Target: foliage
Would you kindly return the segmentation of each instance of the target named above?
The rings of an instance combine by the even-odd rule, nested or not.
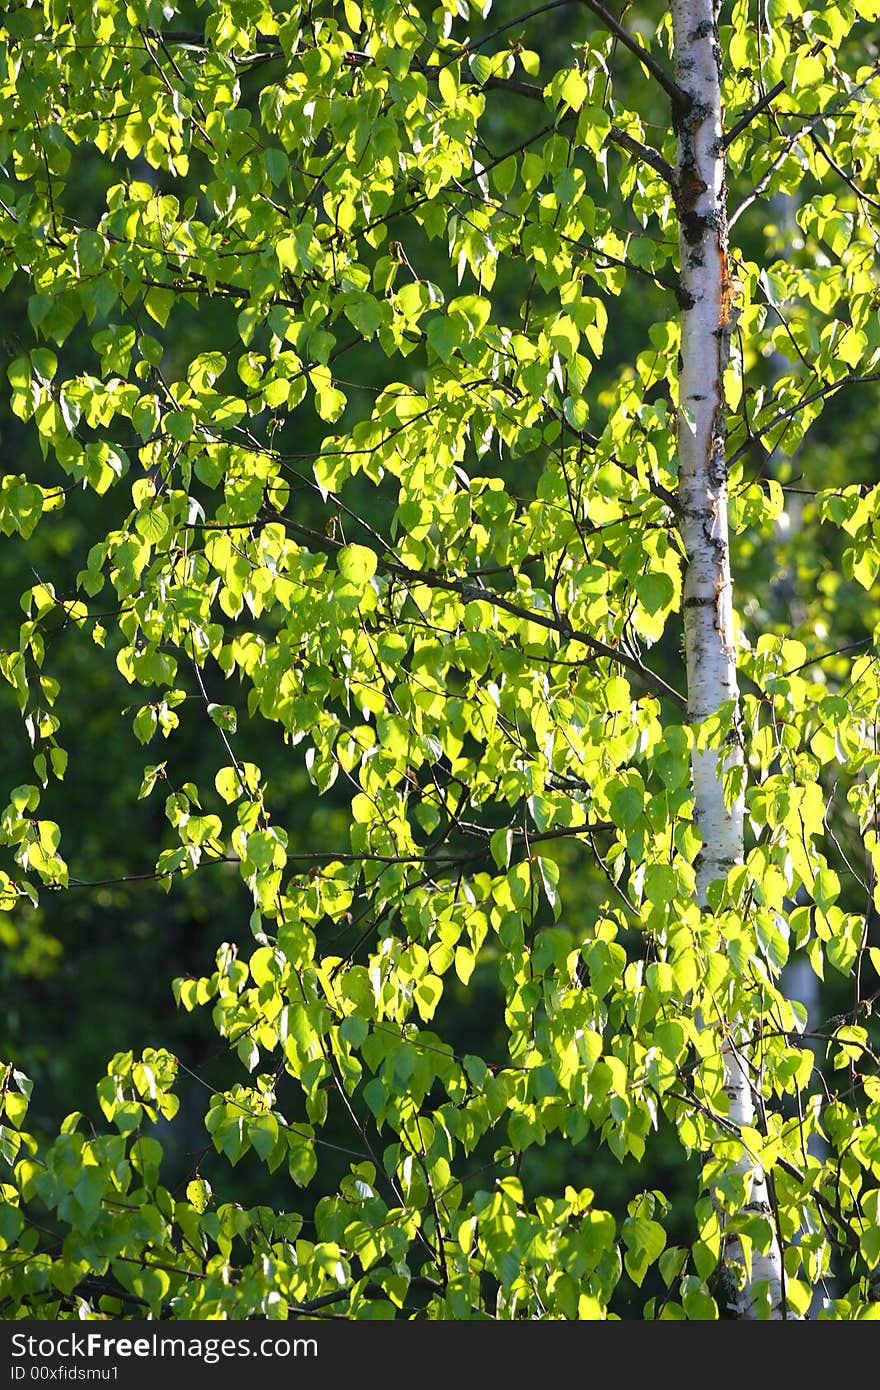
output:
[[[722,1219],[748,1252],[781,1241],[789,1309],[801,1315],[827,1279],[826,1317],[876,1317],[880,1128],[869,923],[875,909],[878,667],[872,654],[879,498],[856,439],[823,438],[822,411],[846,390],[852,420],[877,376],[876,185],[877,4],[732,6],[721,32],[738,325],[726,386],[748,773],[746,854],[701,910],[695,901],[692,748],[725,746],[734,712],[689,725],[678,649],[683,558],[676,513],[677,246],[675,117],[655,70],[671,71],[666,7],[630,7],[625,32],[598,5],[557,0],[534,11],[391,3],[84,4],[47,1],[10,10],[0,31],[0,284],[27,304],[8,369],[11,409],[42,456],[3,478],[0,519],[22,610],[6,627],[0,669],[30,745],[31,770],[2,797],[0,895],[18,953],[39,897],[66,900],[107,875],[67,852],[82,833],[63,787],[112,740],[124,769],[100,834],[114,877],[151,873],[179,904],[216,894],[239,919],[235,934],[194,969],[164,960],[181,1011],[206,1011],[234,1065],[203,1113],[210,1147],[177,1187],[166,1175],[187,1061],[156,1041],[114,1055],[96,1089],[101,1114],[26,1127],[31,1083],[14,1057],[3,1080],[2,1295],[7,1316],[273,1317],[333,1310],[352,1318],[723,1317]],[[836,553],[794,636],[774,631],[767,555],[791,477],[763,466],[800,446],[807,502],[798,559],[808,573]],[[722,1054],[732,1035],[698,1020],[722,1017],[747,1028],[759,1119],[748,1133],[728,1124]],[[804,951],[817,977],[840,980],[843,1012],[812,1024],[779,987],[783,966]],[[107,734],[84,747],[61,677],[78,655],[99,677]],[[776,260],[770,196],[801,196],[797,253]],[[744,1150],[771,1175],[774,1211],[755,1214],[734,1163]],[[682,1234],[678,1187],[643,1182],[669,1144],[693,1189]],[[132,835],[140,803],[165,806],[159,846]],[[56,578],[32,573],[26,557],[46,545]],[[566,1153],[561,1181],[539,1162],[542,1148]],[[771,383],[764,359],[776,348],[791,368]],[[628,1173],[629,1191],[607,1179],[607,1153]]]

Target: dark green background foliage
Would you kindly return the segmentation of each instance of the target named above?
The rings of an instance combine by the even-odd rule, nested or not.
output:
[[[591,6],[366,3],[46,4],[11,8],[0,25],[0,282],[4,291],[0,580],[3,810],[0,833],[4,1102],[0,1288],[4,1316],[279,1317],[329,1308],[348,1317],[717,1317],[720,1224],[710,1187],[735,1214],[746,1195],[728,1171],[745,1145],[771,1172],[793,1311],[826,1291],[826,1317],[874,1317],[880,1135],[872,996],[876,986],[876,459],[878,58],[868,3],[727,7],[720,31],[728,128],[779,82],[781,92],[727,146],[732,265],[740,314],[728,378],[733,554],[749,769],[746,862],[697,909],[680,616],[682,552],[676,529],[677,225],[665,167],[677,157],[669,97]],[[697,1026],[718,1013],[750,1028],[760,1121],[747,1136],[726,1129],[719,1030]],[[628,8],[622,23],[671,72],[667,8]],[[820,982],[810,1023],[779,982],[795,958]],[[759,1249],[771,1239],[768,1219],[739,1212],[733,1226]],[[724,718],[700,735],[724,746]]]

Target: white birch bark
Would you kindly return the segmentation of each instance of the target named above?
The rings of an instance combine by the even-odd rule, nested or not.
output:
[[[671,0],[677,85],[689,98],[688,111],[677,113],[678,137],[676,184],[681,270],[681,360],[677,431],[678,435],[680,523],[687,559],[683,601],[689,720],[696,725],[738,698],[727,515],[724,376],[731,333],[731,287],[727,259],[727,220],[716,0]],[[707,886],[741,860],[743,851],[743,796],[726,803],[717,750],[694,751],[692,761],[696,822],[703,843],[696,866],[698,900],[705,907]],[[748,1320],[767,1315],[758,1284],[769,1290],[770,1317],[785,1318],[782,1263],[775,1239],[769,1250],[746,1261],[739,1241],[728,1238],[722,1255],[728,1276],[723,1281],[733,1316]],[[724,1052],[730,1123],[737,1127],[754,1125],[754,1104],[735,1021]],[[746,1154],[737,1166],[749,1182],[748,1208],[772,1216],[764,1173]],[[727,771],[743,765],[743,751],[735,730],[723,763]]]

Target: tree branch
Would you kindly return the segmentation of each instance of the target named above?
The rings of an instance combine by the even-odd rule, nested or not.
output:
[[[354,1289],[350,1286],[312,1299],[300,1304],[291,1305],[290,1311],[296,1314],[313,1312],[347,1299]],[[434,1292],[442,1292],[444,1287],[442,1283],[427,1276],[415,1275],[410,1279],[410,1286],[427,1289]],[[379,1284],[370,1282],[361,1290],[366,1299],[387,1298],[387,1292]]]
[[[792,668],[788,669],[782,673],[783,677],[787,678],[813,665],[834,657],[854,650],[858,650],[873,644],[873,638],[864,638],[824,652]]]
[[[531,622],[556,632],[564,642],[575,642],[585,646],[597,656],[602,656],[634,674],[649,687],[659,691],[679,708],[686,709],[687,703],[683,696],[637,659],[619,648],[615,648],[588,633],[573,628],[566,622],[536,611],[527,609],[490,590],[459,580],[451,579],[433,572],[419,572],[391,563],[387,566],[389,571],[410,582],[414,582],[455,592],[466,599],[483,601],[525,621]]]
[[[618,126],[612,125],[608,132],[607,138],[610,142],[619,146],[651,167],[672,188],[675,171],[657,151],[641,142]],[[481,85],[484,89],[497,89],[538,101],[544,102],[544,89],[536,84],[528,83],[520,80],[489,76]]]
[[[780,80],[775,86],[764,94],[754,106],[744,113],[724,136],[722,140],[722,147],[726,149],[733,140],[785,89],[785,82]]]
[[[860,376],[850,374],[803,397],[796,405],[779,412],[769,423],[751,434],[747,441],[739,447],[729,460],[729,467],[750,451],[752,447],[777,426],[795,415],[806,406],[817,400],[827,396],[848,385],[863,384],[880,380],[880,372],[873,372]]]
[[[858,186],[854,180],[834,158],[813,128],[809,131],[810,138],[828,164],[850,188],[859,200],[876,209],[880,209],[880,201],[870,195]]]
[[[671,165],[654,149],[644,144],[618,126],[612,125],[608,133],[608,140],[630,153],[652,168],[670,187],[674,187],[674,172]]]
[[[576,0],[585,4],[605,22],[612,32],[634,52],[660,82],[679,106],[686,106],[685,95],[646,50],[626,33],[603,7],[588,0]],[[657,151],[639,141],[620,127],[612,125],[607,138],[652,168],[671,187],[673,183],[673,170]],[[491,76],[478,85],[485,89],[496,89],[544,103],[544,87],[517,79]],[[199,38],[204,44],[204,37],[190,32],[164,32],[158,36],[167,42],[196,42]],[[352,51],[345,55],[346,61],[351,67],[363,67],[373,62],[372,56],[366,52]],[[542,13],[574,2],[574,0],[554,0],[521,16],[522,21]],[[424,76],[436,79],[443,67],[430,67],[414,59],[412,66]],[[485,38],[468,45],[463,51],[465,54],[476,50],[489,40]],[[520,21],[512,21],[493,32],[496,34]],[[151,36],[155,31],[147,30]]]
[[[390,559],[386,564],[387,572],[408,583],[416,583],[457,593],[470,601],[478,600],[499,608],[513,616],[546,628],[557,633],[563,642],[574,642],[586,646],[594,655],[604,657],[635,675],[656,694],[661,694],[683,710],[688,706],[684,697],[634,656],[570,625],[565,621],[537,611],[528,609],[512,602],[496,592],[460,579],[451,578],[432,571],[417,571]],[[344,542],[334,540],[285,518],[291,529],[319,539],[325,545],[335,550],[344,548]]]
[[[676,110],[686,112],[691,104],[689,96],[673,79],[642,44],[628,33],[598,0],[578,0],[591,11],[600,21],[639,61],[664,89],[670,97]]]
[[[518,79],[490,76],[478,84],[482,88],[504,90],[512,94],[523,96],[529,99],[544,102],[544,89],[539,85],[522,81]]]
[[[550,0],[541,5],[501,24],[487,34],[478,39],[471,41],[462,49],[460,54],[455,54],[453,59],[477,51],[502,33],[546,12],[565,7],[576,0]]]
[[[612,124],[608,132],[608,140],[626,150],[654,169],[669,186],[673,186],[674,171],[657,151],[639,141],[634,136]],[[542,103],[545,101],[545,89],[539,85],[516,79],[497,76],[490,76],[477,85],[482,89],[500,90]],[[418,67],[423,75],[434,78],[440,73],[440,68]]]

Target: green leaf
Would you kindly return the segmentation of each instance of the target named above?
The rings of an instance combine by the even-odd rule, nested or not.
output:
[[[350,582],[360,587],[366,585],[375,574],[377,569],[377,558],[374,552],[368,548],[357,544],[351,544],[340,550],[337,555],[337,567],[341,575]]]
[[[646,1217],[630,1217],[623,1223],[622,1234],[625,1245],[624,1262],[628,1274],[637,1286],[641,1286],[648,1269],[659,1257],[666,1245],[666,1236],[662,1226],[658,1223]]]
[[[212,1188],[206,1179],[192,1179],[188,1184],[186,1190],[187,1199],[200,1214],[206,1210],[212,1197]]]
[[[207,710],[210,718],[217,727],[228,733],[235,733],[237,728],[237,713],[235,707],[231,705],[220,705],[213,703],[208,703]]]

